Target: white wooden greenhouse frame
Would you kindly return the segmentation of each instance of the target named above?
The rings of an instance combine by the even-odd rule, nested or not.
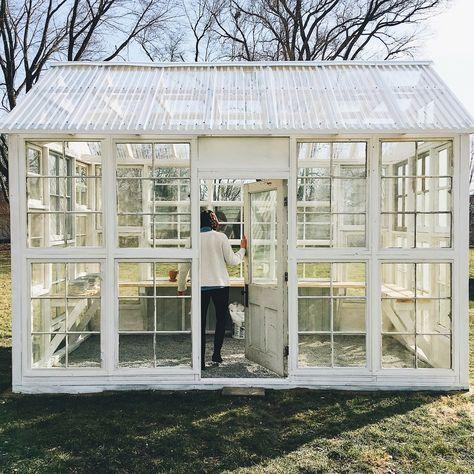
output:
[[[13,391],[28,393],[53,392],[90,392],[120,389],[217,389],[225,386],[300,387],[369,390],[374,389],[453,390],[468,389],[469,134],[474,132],[472,118],[434,71],[430,62],[355,62],[164,64],[57,63],[0,123],[0,131],[9,137],[13,304]],[[286,280],[281,288],[287,300],[286,317],[288,355],[285,377],[268,378],[202,378],[200,367],[199,214],[201,180],[287,180],[287,244],[280,242],[287,253]],[[118,262],[191,262],[191,320],[192,356],[188,367],[159,365],[151,367],[124,367],[119,365],[119,325]],[[156,245],[155,206],[152,216],[152,245],[132,248],[118,245],[116,164],[118,144],[166,144],[189,145],[190,239],[186,245]],[[32,300],[34,296],[32,263],[64,263],[65,308],[69,289],[68,263],[100,263],[98,277],[101,312],[96,332],[100,338],[100,358],[97,366],[35,365],[32,350]],[[38,247],[29,235],[27,215],[34,214],[27,192],[27,147],[52,150],[61,143],[66,176],[78,170],[68,171],[65,148],[75,141],[100,143],[99,173],[83,178],[94,183],[97,206],[92,217],[99,231],[92,246],[79,244],[78,236],[63,245],[46,245],[52,236],[40,235]],[[364,302],[363,339],[365,363],[359,366],[337,366],[333,309],[330,309],[330,363],[326,366],[299,364],[298,296],[300,275],[297,264],[364,262]],[[339,245],[334,238],[339,218],[331,206],[335,198],[329,190],[329,240],[302,246],[296,217],[299,207],[299,151],[304,143],[322,145],[362,143],[365,151],[364,197],[357,235],[366,241],[360,246]],[[450,324],[444,335],[450,348],[448,357],[427,367],[425,361],[438,360],[436,353],[421,356],[422,349],[405,341],[431,335],[417,329],[417,268],[425,263],[449,264],[444,284]],[[382,359],[382,263],[404,266],[414,272],[413,294],[398,292],[390,304],[414,304],[414,331],[398,337],[414,359],[413,367],[386,367]],[[429,164],[403,176],[407,184],[413,178],[414,209],[405,212],[410,203],[406,186],[394,212],[382,199],[382,147],[385,142],[405,143],[416,150],[415,163],[425,143],[446,143],[446,173]],[[450,204],[441,210],[439,197],[420,212],[417,206],[430,179],[450,186]],[[450,228],[435,246],[417,239],[416,219],[425,224],[436,218]],[[49,194],[48,200],[75,199],[75,184],[63,195],[53,195],[50,173],[50,153],[43,174],[38,164],[40,196]],[[45,212],[40,225],[51,234],[51,220],[64,219],[56,232],[67,234],[69,206],[54,216]],[[396,240],[395,227],[410,235],[405,219],[414,219],[413,236],[408,235],[399,248],[383,244],[386,232]],[[80,346],[83,340],[71,338],[61,354],[68,360],[68,351]],[[402,226],[385,228],[382,219],[397,219],[403,214]],[[333,186],[333,155],[330,156],[328,186]],[[63,341],[69,341],[68,322],[66,318]],[[331,292],[336,281],[329,275]],[[327,224],[316,225],[318,233]]]

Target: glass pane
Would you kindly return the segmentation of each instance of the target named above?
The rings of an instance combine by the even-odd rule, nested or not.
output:
[[[118,364],[120,368],[151,368],[155,366],[154,345],[154,334],[119,334],[119,362]]]
[[[66,336],[63,334],[38,334],[40,335],[32,334],[32,368],[45,368],[66,367],[65,349],[66,343]]]
[[[139,166],[143,169],[143,177],[152,176],[152,164],[153,158],[152,145],[148,143],[128,143],[126,144],[117,144],[116,148],[117,164],[120,168],[131,165],[132,167]],[[117,174],[119,175],[119,169]]]
[[[298,347],[299,351],[298,364],[299,367],[331,367],[331,335],[301,335],[300,333]]]
[[[120,262],[118,265],[118,272],[119,296],[133,296],[146,295],[146,288],[151,288],[151,294],[153,294],[153,263],[124,262]]]
[[[415,328],[415,299],[382,299],[382,332],[407,333],[414,334]]]
[[[332,268],[333,290],[333,296],[364,296],[365,294],[366,281],[365,268],[365,263],[355,262],[348,262],[344,263],[334,263]]]
[[[301,296],[330,296],[331,267],[330,263],[309,263],[298,263],[297,267],[298,281],[298,294]]]
[[[85,297],[100,297],[101,291],[101,284],[100,263],[67,263],[68,275],[67,296],[72,297],[76,297],[80,296]]]
[[[332,233],[333,247],[345,248],[352,247],[366,247],[365,232],[365,214],[332,214]]]
[[[100,336],[97,334],[73,334],[68,336],[68,367],[97,368],[101,366],[101,359]]]
[[[298,300],[298,328],[300,332],[311,331],[331,331],[331,310],[330,299],[306,298],[300,298]]]
[[[100,332],[100,299],[94,299],[84,298],[80,299],[76,298],[68,298],[67,303],[67,332]]]
[[[250,220],[251,226],[250,236],[251,260],[251,283],[270,284],[276,283],[276,263],[277,241],[276,208],[277,190],[271,190],[251,194],[250,202],[251,212]]]
[[[415,336],[409,335],[382,335],[382,367],[387,368],[415,368]]]
[[[143,200],[143,196],[147,195],[147,191],[149,192],[151,188],[152,182],[151,180],[119,178],[121,179],[117,179],[117,204],[119,213],[146,213],[151,211],[150,202],[149,200]],[[120,222],[119,225],[127,225]]]
[[[396,214],[381,214],[381,246],[385,248],[414,248],[415,244],[415,214],[403,213]]]
[[[413,298],[415,294],[415,263],[383,263],[381,266],[382,288],[382,297],[406,299],[407,298]]]
[[[42,167],[41,158],[41,149],[37,148],[33,148],[27,145],[27,170],[29,174],[41,174]]]
[[[366,337],[363,335],[334,335],[334,366],[339,367],[364,367],[366,364]]]
[[[448,263],[418,263],[416,265],[417,297],[430,298],[449,298],[451,295],[451,265]]]
[[[97,172],[101,162],[100,142],[39,142],[35,144],[42,152],[37,152],[47,157],[47,166],[42,166],[41,159],[31,157],[31,168],[27,182],[28,210],[40,213],[28,215],[29,238],[28,243],[29,247],[74,246],[98,247],[102,245],[101,234],[96,222],[101,220],[101,176]],[[87,216],[91,223],[87,222],[85,214],[71,215],[65,213],[74,212],[84,213],[91,211],[99,214]]]
[[[173,366],[183,366],[190,367],[192,364],[192,347],[191,334],[184,334],[162,335],[158,334],[155,336],[156,352],[156,367]]]
[[[451,214],[429,214],[417,213],[416,230],[416,244],[417,248],[445,248],[451,246]],[[441,222],[446,225],[441,227],[439,224]]]
[[[64,263],[31,263],[32,281],[31,294],[34,298],[36,296],[47,297],[65,297],[65,291],[66,267]]]
[[[416,303],[416,313],[417,333],[434,333],[449,334],[451,331],[451,299],[418,299]]]
[[[31,299],[31,325],[32,332],[65,332],[65,325],[66,311],[64,299]]]
[[[298,179],[297,200],[300,205],[304,203],[308,210],[312,210],[314,212],[327,212],[331,211],[331,180],[328,178],[322,178],[311,176],[312,169],[306,169],[302,171],[305,173],[305,177]]]
[[[154,302],[153,298],[135,297],[137,298],[127,297],[121,297],[119,300],[119,331],[155,331],[154,314]]]
[[[342,299],[333,299],[333,330],[340,332],[365,332],[365,300],[355,300],[344,298]]]
[[[419,368],[443,368],[447,369],[451,368],[451,337],[448,335],[416,335],[417,349],[417,363]]]
[[[366,205],[366,179],[332,179],[332,207],[330,211],[340,213],[365,213]]]

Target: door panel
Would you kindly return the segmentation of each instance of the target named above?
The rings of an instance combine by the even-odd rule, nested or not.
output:
[[[287,341],[287,291],[285,277],[287,258],[287,242],[286,231],[287,221],[285,201],[286,195],[286,182],[282,180],[255,182],[244,186],[244,232],[248,239],[248,249],[246,256],[244,269],[247,295],[246,318],[247,333],[246,338],[246,357],[283,377],[286,371],[285,348]]]

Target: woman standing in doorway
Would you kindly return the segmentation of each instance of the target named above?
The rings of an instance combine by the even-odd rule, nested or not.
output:
[[[216,315],[216,322],[214,340],[214,351],[211,360],[216,363],[222,363],[221,351],[225,333],[225,323],[228,312],[230,282],[226,265],[237,265],[242,262],[247,246],[247,238],[243,236],[239,250],[235,254],[225,233],[218,232],[219,222],[214,212],[209,210],[203,210],[200,215],[200,230],[201,234],[200,255],[201,271],[200,275],[201,291],[201,368],[205,370],[206,323],[208,307],[212,299]],[[181,265],[178,276],[178,295],[184,295],[190,266]]]

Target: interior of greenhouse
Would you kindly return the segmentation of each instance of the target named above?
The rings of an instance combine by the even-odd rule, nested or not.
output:
[[[97,141],[28,141],[27,146],[27,205],[28,247],[45,248],[77,247],[90,248],[105,246],[103,202],[110,195],[103,192],[101,143]],[[189,248],[191,235],[191,183],[189,143],[117,143],[115,147],[115,193],[116,208],[115,245],[117,249],[164,248]],[[176,279],[183,261],[146,261],[125,258],[116,262],[116,321],[117,367],[127,369],[167,367],[192,367],[192,289],[190,283],[184,295],[178,295]],[[380,248],[445,248],[451,246],[451,216],[452,142],[450,141],[384,141],[381,146],[380,175]],[[367,248],[368,174],[367,142],[299,142],[297,155],[298,169],[296,189],[296,248]],[[37,262],[31,262],[31,366],[40,368],[101,367],[101,325],[103,270],[99,262]],[[383,262],[380,268],[382,368],[451,368],[451,263],[397,262]],[[367,366],[368,294],[367,262],[338,260],[333,262],[301,262],[297,263],[298,323],[298,366],[302,368]],[[238,250],[244,230],[244,186],[256,180],[217,177],[199,180],[200,208],[213,209],[234,249]],[[235,334],[235,324],[229,314],[223,352],[224,364],[211,366],[202,377],[276,377],[276,373],[246,358],[245,336]],[[271,246],[284,245],[265,225],[276,221],[277,209],[270,207],[260,211],[254,237],[255,262],[270,275],[270,285],[275,277],[275,259]],[[230,302],[244,304],[246,264],[230,267]],[[212,307],[207,322],[209,354],[215,320]]]

